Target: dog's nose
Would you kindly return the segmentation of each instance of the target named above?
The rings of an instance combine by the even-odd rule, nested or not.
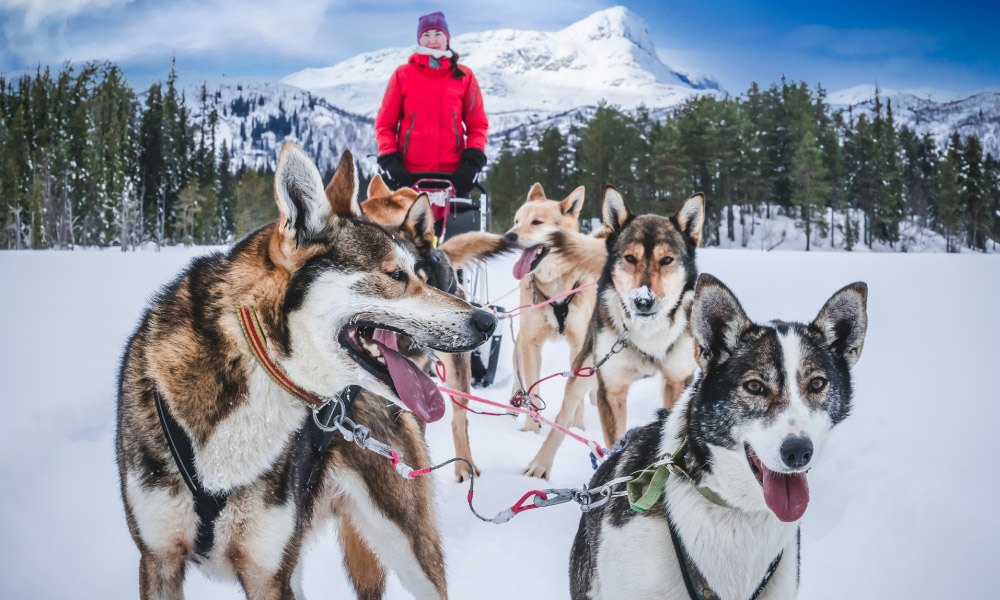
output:
[[[780,453],[783,461],[789,468],[796,469],[800,469],[807,465],[810,461],[813,453],[813,445],[810,439],[806,437],[788,437],[783,442],[780,449]]]
[[[646,296],[641,296],[633,299],[633,303],[637,311],[641,313],[647,313],[651,311],[655,302],[654,298]]]
[[[481,333],[485,336],[491,335],[495,329],[497,324],[497,319],[491,312],[480,309],[474,309],[471,317],[473,324],[477,331]]]
[[[512,243],[516,243],[518,239],[518,234],[514,232],[510,231],[508,231],[504,236],[504,238],[508,241]]]

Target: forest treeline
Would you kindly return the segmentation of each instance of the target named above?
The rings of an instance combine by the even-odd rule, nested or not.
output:
[[[874,111],[832,113],[822,89],[783,80],[764,89],[754,84],[742,96],[694,98],[660,119],[645,110],[625,111],[604,104],[565,127],[525,129],[509,134],[487,176],[495,229],[506,229],[532,182],[540,181],[553,198],[583,183],[587,188],[586,216],[598,216],[601,190],[610,183],[620,189],[636,213],[670,214],[696,190],[707,194],[706,245],[717,245],[725,234],[733,241],[741,229],[734,221],[780,213],[794,218],[806,235],[807,247],[818,244],[847,249],[876,242],[905,251],[901,230],[905,221],[942,233],[951,252],[964,247],[985,250],[989,241],[1000,239],[1000,166],[975,137],[952,136],[946,147],[938,147],[932,138],[896,124],[891,103],[876,97]],[[0,248],[71,248],[77,246],[118,246],[125,250],[147,245],[227,243],[275,217],[271,171],[236,168],[230,147],[215,144],[219,118],[210,91],[203,85],[192,99],[178,87],[176,69],[139,95],[129,86],[119,66],[109,63],[91,63],[0,79]]]

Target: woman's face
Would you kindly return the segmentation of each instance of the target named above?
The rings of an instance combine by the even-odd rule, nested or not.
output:
[[[436,50],[445,50],[447,47],[448,41],[446,36],[443,31],[435,29],[431,29],[426,31],[420,36],[419,43],[421,46]]]

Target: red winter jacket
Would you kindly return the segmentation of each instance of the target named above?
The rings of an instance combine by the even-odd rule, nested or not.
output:
[[[441,58],[439,68],[430,67],[428,55],[416,53],[409,58],[408,63],[397,68],[389,82],[375,124],[379,155],[402,151],[405,167],[411,172],[453,172],[459,167],[462,149],[473,148],[484,151],[487,140],[488,120],[485,113],[480,89],[473,73],[464,64],[458,66],[467,76],[457,79],[453,77],[449,58]]]

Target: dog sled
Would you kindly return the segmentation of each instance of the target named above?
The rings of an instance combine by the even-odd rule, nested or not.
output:
[[[489,230],[492,216],[491,206],[487,190],[477,178],[472,191],[479,191],[478,195],[470,193],[465,197],[459,196],[450,173],[421,172],[412,174],[415,180],[411,187],[418,192],[427,194],[431,206],[437,244],[443,243],[447,238],[464,233]],[[488,342],[472,352],[472,384],[478,387],[490,387],[495,379],[502,339],[500,327]],[[481,300],[490,297],[486,264],[481,262],[458,270],[458,277],[462,292],[471,304],[482,307]],[[503,311],[503,307],[493,306],[496,310]],[[383,172],[383,179],[388,175]]]

